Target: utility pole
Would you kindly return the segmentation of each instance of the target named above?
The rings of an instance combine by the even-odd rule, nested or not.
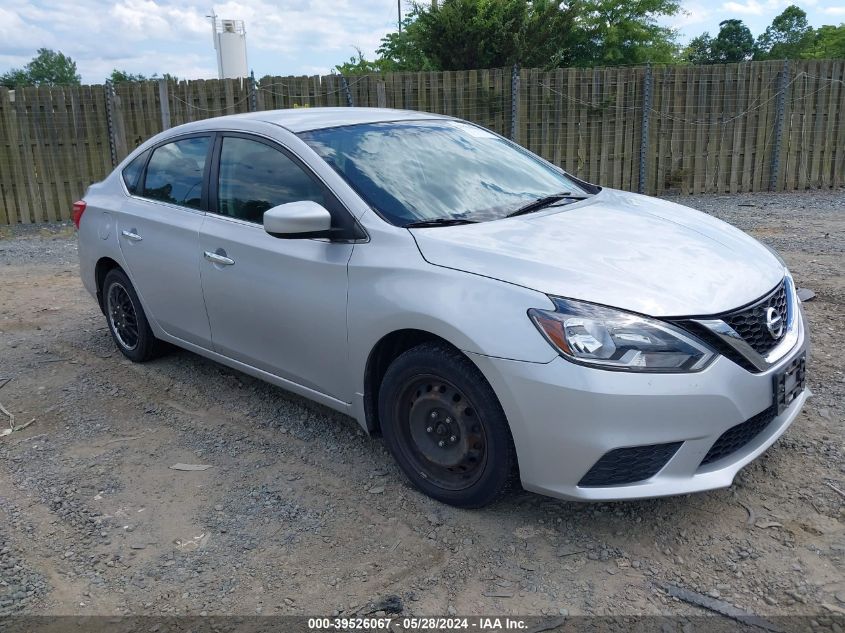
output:
[[[397,4],[398,26],[398,30],[401,34],[402,28],[402,23],[401,4],[401,0],[397,0]]]

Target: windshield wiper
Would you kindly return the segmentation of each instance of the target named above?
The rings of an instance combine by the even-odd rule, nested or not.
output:
[[[575,195],[568,191],[541,197],[527,204],[508,214],[506,217],[513,217],[533,212],[549,206],[557,202],[564,200],[580,200],[588,198],[584,195]]]
[[[436,218],[436,219],[416,221],[402,226],[405,228],[421,228],[432,227],[449,226],[469,224],[476,223],[476,221],[467,219],[455,218]]]

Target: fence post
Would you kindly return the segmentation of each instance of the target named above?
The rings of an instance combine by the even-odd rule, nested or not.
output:
[[[256,85],[254,73],[254,69],[250,73],[248,91],[249,89],[249,112],[257,112],[257,100]]]
[[[352,97],[347,80],[344,75],[340,75],[342,86],[345,93],[348,108],[349,107],[353,107],[354,105]]]
[[[163,78],[158,80],[159,99],[160,101],[162,130],[168,130],[171,126],[171,121],[168,90],[167,79]]]
[[[643,90],[643,107],[641,127],[641,134],[639,156],[639,170],[637,191],[640,195],[645,193],[647,173],[647,168],[649,145],[649,129],[652,98],[652,90],[653,76],[651,63],[649,62],[646,67]]]
[[[110,152],[112,167],[117,166],[116,140],[115,137],[114,110],[114,86],[112,80],[106,80],[105,86],[106,118]]]
[[[511,114],[510,139],[516,141],[518,131],[519,117],[520,74],[518,64],[514,64],[512,68],[511,87]]]
[[[779,75],[779,84],[776,105],[776,113],[774,135],[774,140],[770,174],[769,191],[776,191],[777,185],[780,161],[783,139],[783,132],[785,113],[785,96],[789,71],[789,60],[784,60],[783,67]]]

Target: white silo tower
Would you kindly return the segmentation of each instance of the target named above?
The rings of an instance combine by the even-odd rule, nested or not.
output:
[[[209,17],[212,21],[214,44],[216,50],[218,66],[218,75],[219,79],[230,78],[242,78],[249,75],[247,60],[245,27],[243,20],[219,19],[217,15],[212,13]]]

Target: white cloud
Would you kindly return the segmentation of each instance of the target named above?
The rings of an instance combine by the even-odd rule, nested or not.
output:
[[[733,1],[727,2],[722,5],[723,9],[737,14],[759,16],[770,14],[788,6],[788,2],[784,0],[768,0],[761,2],[758,0],[747,0],[744,2],[737,2]],[[722,19],[728,19],[732,16],[726,16]]]
[[[821,12],[828,15],[840,16],[845,15],[845,6],[833,6],[829,7],[825,7],[821,9]]]
[[[680,12],[674,16],[669,17],[666,21],[668,26],[675,28],[682,28],[703,23],[712,15],[712,11],[707,7],[697,2],[685,2]]]
[[[210,33],[209,20],[198,10],[192,8],[186,9],[149,0],[124,0],[111,6],[110,14],[121,34],[137,39],[167,39],[177,37],[194,37],[198,35]]]
[[[53,35],[46,29],[36,25],[30,24],[16,11],[0,7],[0,52],[9,52],[19,50],[23,52],[31,49],[34,41],[44,42],[41,46],[52,45],[55,41]]]

